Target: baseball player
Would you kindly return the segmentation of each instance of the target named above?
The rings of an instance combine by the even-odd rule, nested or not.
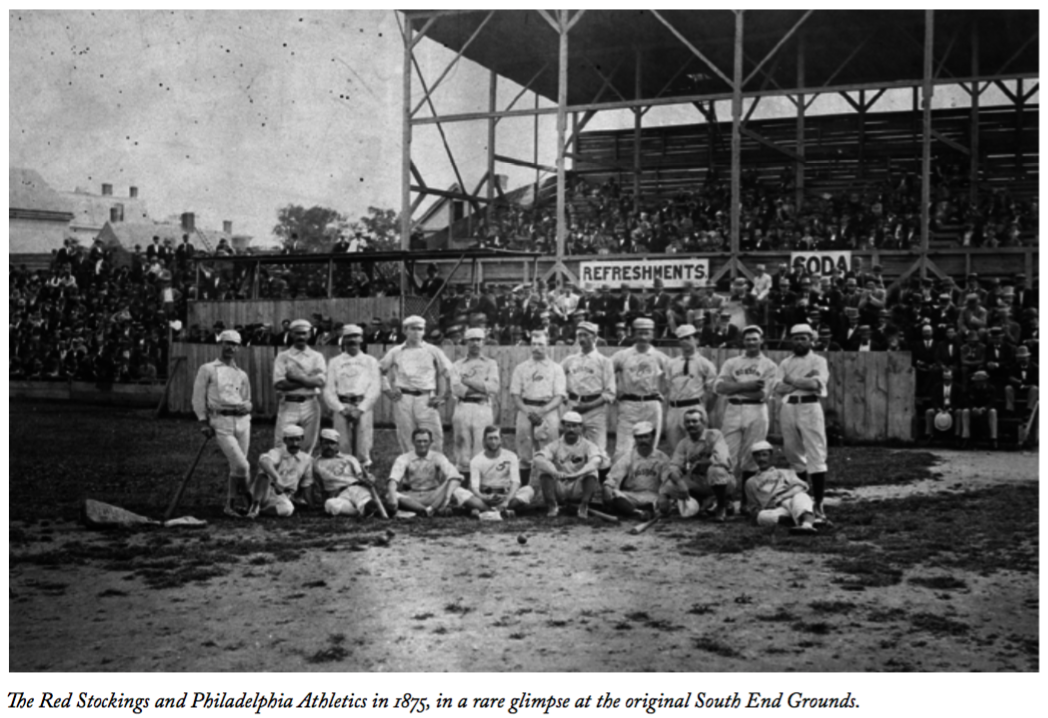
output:
[[[313,461],[313,473],[317,488],[323,493],[325,512],[331,515],[367,515],[377,511],[377,505],[369,487],[370,482],[361,464],[353,455],[339,452],[341,440],[339,432],[333,429],[323,429],[320,434],[321,455]]]
[[[323,393],[324,402],[333,414],[334,429],[340,437],[340,453],[355,455],[365,469],[371,465],[370,453],[373,445],[373,409],[381,393],[381,378],[378,360],[362,352],[363,329],[356,325],[347,325],[342,330],[341,344],[343,352],[328,363],[326,381]]]
[[[596,324],[584,320],[577,325],[576,336],[581,351],[565,358],[561,364],[565,374],[569,409],[578,413],[583,417],[583,436],[597,445],[602,451],[606,452],[607,442],[607,407],[615,400],[616,392],[615,371],[611,359],[596,351],[595,344],[599,330]]]
[[[564,431],[563,436],[544,446],[534,457],[535,469],[539,474],[539,483],[542,495],[534,497],[536,501],[544,501],[549,518],[559,515],[559,503],[563,501],[579,502],[578,517],[587,519],[590,500],[599,487],[597,472],[607,457],[594,443],[582,438],[582,417],[576,412],[566,412],[561,421]]]
[[[637,318],[633,324],[635,342],[633,346],[616,352],[611,359],[617,375],[618,399],[618,414],[616,432],[616,458],[629,454],[633,445],[632,426],[642,421],[649,421],[655,428],[655,444],[658,445],[662,430],[664,389],[670,358],[651,346],[654,333],[654,321],[644,318]]]
[[[622,456],[614,463],[602,488],[604,504],[618,513],[646,520],[652,517],[654,511],[669,512],[669,496],[660,494],[669,464],[669,458],[654,446],[655,428],[649,421],[636,423],[633,428],[634,447],[629,453]]]
[[[697,406],[706,407],[708,396],[712,394],[712,388],[717,376],[717,370],[712,362],[697,352],[699,335],[694,325],[686,324],[678,327],[676,333],[682,354],[670,360],[667,373],[668,379],[668,408],[666,414],[666,433],[671,449],[675,449],[686,434],[683,421],[687,409]]]
[[[684,417],[685,437],[676,445],[667,470],[667,479],[664,491],[673,500],[686,500],[689,495],[708,505],[711,501],[715,507],[714,518],[717,522],[725,521],[728,510],[729,496],[734,495],[736,488],[733,459],[727,443],[719,430],[708,428],[708,414],[702,406],[695,406],[687,409]]]
[[[192,402],[193,410],[201,424],[201,432],[208,438],[214,437],[229,464],[229,476],[227,484],[227,500],[223,511],[226,515],[240,517],[240,513],[233,507],[238,494],[246,494],[249,471],[248,453],[250,438],[252,402],[250,384],[246,373],[236,365],[235,358],[241,344],[240,334],[232,329],[219,334],[218,341],[221,347],[220,358],[200,366],[194,384]]]
[[[452,505],[483,511],[487,511],[487,506],[461,485],[463,478],[444,454],[431,449],[433,439],[429,428],[416,428],[412,434],[413,450],[400,455],[393,464],[387,486],[387,504],[432,518],[434,514],[447,515]]]
[[[743,331],[744,354],[726,359],[713,386],[717,394],[727,397],[728,404],[725,408],[721,429],[737,470],[742,472],[742,484],[757,468],[750,451],[752,444],[766,438],[769,420],[766,402],[774,387],[778,366],[761,352],[763,333],[759,326],[747,326]],[[741,501],[746,500],[744,493]]]
[[[808,324],[793,325],[790,331],[794,354],[781,362],[774,390],[782,399],[780,422],[785,456],[791,467],[801,480],[810,482],[814,498],[814,512],[818,518],[824,519],[823,503],[827,466],[827,442],[823,410],[818,398],[828,396],[827,388],[829,380],[828,364],[825,358],[814,353],[811,349],[814,332]]]
[[[519,460],[516,454],[502,447],[501,429],[497,426],[491,425],[484,429],[483,450],[471,459],[469,471],[471,493],[485,503],[488,511],[506,510],[518,505],[526,506],[532,502],[535,493],[533,487],[521,487]]]
[[[745,487],[749,511],[759,526],[777,526],[780,519],[789,518],[793,524],[790,529],[791,533],[809,535],[817,533],[817,527],[822,524],[814,514],[812,498],[807,493],[808,485],[791,470],[774,468],[771,464],[773,449],[771,444],[763,440],[752,444],[751,450],[757,472],[747,480]]]
[[[286,427],[294,425],[300,426],[305,431],[302,448],[307,455],[311,455],[318,437],[321,419],[321,410],[317,398],[320,390],[324,388],[326,380],[326,364],[324,356],[307,345],[312,326],[308,320],[299,319],[292,322],[290,326],[292,346],[277,354],[274,364],[273,379],[275,388],[280,394],[274,441],[275,449],[283,446],[283,438]]]
[[[471,460],[483,450],[485,428],[494,423],[493,404],[498,395],[500,388],[498,364],[493,358],[482,356],[481,351],[486,336],[483,328],[471,328],[465,332],[467,355],[454,363],[451,372],[451,390],[457,399],[452,418],[456,466],[461,473],[468,475]]]
[[[419,316],[408,316],[403,322],[406,339],[404,343],[390,349],[379,364],[383,377],[383,388],[393,403],[398,442],[402,453],[412,451],[414,431],[425,428],[430,432],[433,450],[438,453],[443,452],[443,426],[438,409],[445,402],[448,389],[451,364],[441,349],[423,341],[426,320]]]
[[[522,480],[530,477],[531,466],[536,450],[556,439],[560,433],[561,420],[557,410],[566,396],[566,381],[563,368],[547,357],[548,343],[546,335],[533,331],[531,338],[532,358],[516,366],[511,377],[510,392],[518,411],[516,421],[516,447],[521,466]]]
[[[312,485],[312,458],[303,449],[305,431],[296,424],[288,424],[283,430],[283,445],[272,449],[258,458],[258,471],[250,487],[252,503],[245,517],[255,519],[261,514],[272,516],[287,517],[292,515],[295,503],[308,503],[308,490]]]

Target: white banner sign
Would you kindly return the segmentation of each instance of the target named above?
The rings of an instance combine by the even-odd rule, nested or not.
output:
[[[843,274],[851,269],[852,263],[851,251],[812,251],[810,252],[791,252],[791,267],[795,265],[798,258],[802,260],[807,273],[822,276],[830,276],[835,267]]]
[[[706,282],[709,276],[709,259],[689,257],[669,260],[602,261],[580,262],[580,283],[584,288],[589,289],[606,284],[617,289],[623,282],[637,289],[651,286],[656,278],[661,279],[666,288],[683,288],[685,281],[698,282]]]

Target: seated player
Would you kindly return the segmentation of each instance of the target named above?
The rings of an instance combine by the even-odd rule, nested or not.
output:
[[[547,516],[554,517],[558,515],[560,502],[579,502],[578,517],[588,518],[589,503],[599,487],[598,470],[605,460],[603,452],[593,443],[582,437],[582,416],[575,411],[565,413],[561,420],[563,435],[545,446],[535,455],[534,466],[540,482],[541,496],[534,497],[536,501],[543,501],[547,509]]]
[[[529,504],[534,497],[534,488],[521,486],[519,463],[517,455],[502,447],[501,429],[496,426],[487,426],[483,432],[483,451],[472,458],[470,462],[470,492],[486,505],[486,511],[506,511],[513,502]]]
[[[312,457],[300,450],[305,433],[301,426],[290,424],[283,429],[283,444],[261,455],[258,462],[258,471],[250,487],[252,502],[245,517],[251,519],[257,518],[261,514],[269,516],[288,517],[294,513],[294,503],[308,503],[306,490],[312,486]]]
[[[604,504],[614,512],[644,520],[651,518],[654,512],[668,513],[670,501],[668,496],[659,494],[669,465],[669,458],[661,451],[654,448],[655,428],[652,423],[644,421],[633,425],[634,446],[630,452],[620,457],[612,467],[602,488]]]
[[[353,455],[339,453],[340,433],[333,429],[323,429],[320,436],[321,456],[314,460],[313,467],[316,488],[322,492],[325,512],[331,515],[364,516],[377,512],[377,504],[371,490],[371,483],[358,460]]]
[[[487,506],[461,485],[463,477],[443,453],[429,450],[433,442],[431,430],[418,428],[411,434],[414,451],[399,455],[392,466],[387,489],[387,505],[430,517],[435,514],[448,515],[452,506],[485,511]]]
[[[813,500],[808,493],[808,484],[797,477],[793,470],[774,468],[771,463],[773,448],[767,441],[760,441],[751,446],[751,453],[759,471],[747,480],[745,486],[750,514],[759,526],[775,526],[782,520],[788,520],[791,524],[790,533],[805,535],[817,533],[817,526],[829,523],[815,519]]]
[[[697,406],[689,409],[684,416],[684,427],[687,434],[676,446],[668,468],[665,492],[672,499],[687,499],[689,495],[706,505],[715,504],[714,519],[718,522],[725,521],[729,506],[729,497],[737,491],[732,455],[723,434],[718,429],[708,429],[708,415],[703,407]]]

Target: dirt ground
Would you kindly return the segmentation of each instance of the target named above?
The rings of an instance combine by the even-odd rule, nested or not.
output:
[[[627,527],[568,517],[483,523],[465,519],[360,522],[319,516],[247,523],[216,517],[206,529],[98,533],[70,521],[12,520],[9,625],[10,671],[1038,671],[1037,454],[939,451],[933,475],[915,482],[840,489],[827,501],[836,525],[831,535],[810,539],[788,536],[783,529],[759,529],[737,519],[722,526],[699,520],[668,520],[635,537]],[[1021,490],[1032,499],[1033,534],[981,535],[967,555],[1018,556],[1014,561],[974,563],[948,544],[950,535],[983,514],[977,503],[1006,490]],[[946,543],[916,560],[901,553],[927,520],[938,525],[959,517],[962,525],[942,524]],[[869,533],[909,497],[916,518]]]

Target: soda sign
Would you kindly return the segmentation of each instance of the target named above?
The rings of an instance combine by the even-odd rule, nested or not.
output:
[[[791,267],[796,265],[798,258],[803,263],[806,273],[822,276],[830,276],[835,267],[842,274],[850,271],[852,264],[852,253],[848,251],[814,251],[810,252],[791,252]]]

